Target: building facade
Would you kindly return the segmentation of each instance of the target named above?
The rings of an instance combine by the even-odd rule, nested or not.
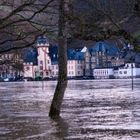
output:
[[[85,50],[84,54],[85,52],[85,76],[93,76],[93,70],[96,68],[98,68],[111,67],[115,65],[115,66],[119,66],[120,64],[124,64],[124,61],[122,60],[120,60],[119,55],[119,50],[117,46],[115,44],[106,42],[104,41],[99,41],[101,42],[97,42],[92,48],[83,49]]]
[[[35,62],[34,64],[32,59],[34,56],[30,54],[29,55],[28,57],[31,57],[30,62],[29,60],[25,63],[24,64],[24,77],[29,77],[42,79],[49,78],[57,78],[58,76],[58,69],[59,71],[58,62],[58,46],[54,46],[50,45],[46,37],[40,37],[37,42],[36,49],[37,50],[36,63]],[[78,51],[75,49],[68,49],[67,54],[67,73],[68,78],[80,77],[84,76],[84,53],[78,50]]]
[[[114,78],[114,69],[112,68],[95,68],[93,71],[93,75],[95,79],[105,79]]]
[[[34,65],[33,62],[29,62],[27,63],[23,63],[24,69],[24,78],[31,78],[35,79],[36,77],[37,65]]]
[[[122,79],[126,78],[130,78],[134,77],[136,78],[140,78],[140,65],[135,63],[127,63],[123,66],[118,67],[106,68],[96,68],[93,70],[93,74],[95,79],[102,79],[117,78],[115,79],[119,78]]]
[[[15,80],[21,77],[22,75],[23,77],[23,60],[20,53],[16,52],[8,52],[10,53],[5,53],[0,55],[0,78],[3,79],[11,79]]]
[[[46,44],[40,43],[37,44],[38,56],[37,58],[38,62],[36,74],[37,73],[39,74],[36,76],[39,76],[43,78],[48,77],[52,76],[51,75],[51,60],[49,54],[49,43],[44,43]]]
[[[137,78],[140,77],[140,66],[138,64],[134,63],[127,63],[123,66],[125,67],[120,67],[118,70],[118,77],[115,78],[129,78],[133,77]]]
[[[67,74],[68,78],[81,77],[85,76],[84,75],[84,53],[80,51],[76,51],[75,49],[68,49],[67,56]],[[52,77],[58,77],[58,68],[59,70],[58,63],[58,52],[56,48],[54,48],[54,50],[56,49],[56,51],[52,51],[53,53],[51,54],[52,68],[51,67],[52,73]]]
[[[35,49],[30,49],[26,51],[26,53],[24,65],[24,76],[25,78],[30,77],[34,79],[38,78],[41,79],[48,77],[52,76],[51,75],[51,60],[49,54],[49,43],[46,37],[44,35],[43,37],[39,37],[37,40],[36,47]]]

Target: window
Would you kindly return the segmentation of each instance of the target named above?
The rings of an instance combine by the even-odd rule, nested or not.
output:
[[[86,64],[86,69],[89,69],[89,64]]]
[[[122,74],[122,71],[118,72],[121,74]]]
[[[42,59],[40,62],[41,66],[43,63]]]
[[[127,74],[127,71],[124,71],[124,74]]]
[[[43,70],[43,66],[40,66],[40,70]]]
[[[28,66],[27,65],[26,70],[30,70],[30,67]]]

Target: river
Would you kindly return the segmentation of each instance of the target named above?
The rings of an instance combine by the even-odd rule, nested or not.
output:
[[[76,80],[78,81],[72,80],[68,82],[68,86],[65,94],[61,112],[61,117],[57,119],[50,119],[48,116],[49,109],[55,88],[56,84],[56,81],[32,82],[21,82],[17,83],[11,82],[1,82],[0,85],[0,140],[140,140],[140,79],[134,79],[134,89],[132,92],[131,85],[131,79],[122,80],[122,79],[117,80],[113,79],[114,80]]]

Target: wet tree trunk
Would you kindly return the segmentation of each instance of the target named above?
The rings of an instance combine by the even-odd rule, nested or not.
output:
[[[49,115],[51,118],[56,117],[58,117],[60,114],[61,105],[63,100],[64,95],[67,85],[67,46],[66,33],[66,29],[65,12],[65,0],[59,0],[60,4],[59,2],[59,27],[58,36],[59,52],[59,69],[58,80],[54,95],[50,109]]]

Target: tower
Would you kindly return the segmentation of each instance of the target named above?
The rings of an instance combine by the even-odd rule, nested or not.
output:
[[[49,77],[51,76],[51,60],[49,54],[49,44],[50,46],[48,39],[44,36],[40,36],[42,37],[38,37],[37,42],[37,47],[38,55],[37,60],[38,62],[37,75],[38,76],[42,78]]]

